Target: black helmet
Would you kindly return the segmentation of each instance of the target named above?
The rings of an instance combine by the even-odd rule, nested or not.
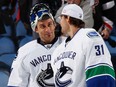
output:
[[[48,6],[46,4],[40,3],[39,4],[35,4],[32,8],[30,14],[30,18],[31,26],[34,32],[35,30],[35,28],[37,24],[38,20],[42,20],[43,15],[47,14],[48,16],[54,20],[50,10]]]

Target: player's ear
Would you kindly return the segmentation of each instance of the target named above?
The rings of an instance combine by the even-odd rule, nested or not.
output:
[[[57,22],[53,20],[53,23],[56,28],[57,23],[56,25]]]
[[[67,19],[66,19],[69,24],[70,22],[70,16],[67,16]]]
[[[38,30],[37,26],[36,25],[35,30],[36,34]]]
[[[57,25],[56,21],[53,21],[54,30],[55,28],[56,30]]]

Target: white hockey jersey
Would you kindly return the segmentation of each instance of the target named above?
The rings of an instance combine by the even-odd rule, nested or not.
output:
[[[101,36],[93,29],[80,29],[69,42],[65,43],[68,39],[68,38],[62,43],[57,47],[53,53],[52,58],[52,65],[54,73],[54,80],[56,87],[116,87],[115,84],[115,75],[114,70],[112,66],[110,53],[109,52]]]
[[[50,47],[49,45],[45,46],[41,45],[42,44],[37,43],[37,40],[32,41],[28,43],[19,49],[17,58],[14,61],[12,65],[12,70],[8,83],[8,87],[54,87],[53,78],[53,71],[51,67],[51,55],[55,48],[62,42],[62,38],[58,38],[58,40]]]

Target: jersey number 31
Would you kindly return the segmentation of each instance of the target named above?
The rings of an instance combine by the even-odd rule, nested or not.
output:
[[[104,50],[103,45],[97,45],[95,46],[96,52],[96,56],[104,55]]]

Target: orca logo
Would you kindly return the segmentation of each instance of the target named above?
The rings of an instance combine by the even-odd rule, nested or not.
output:
[[[48,80],[52,78],[53,76],[53,71],[51,66],[52,65],[48,63],[47,65],[47,69],[46,70],[42,70],[42,71],[37,77],[37,82],[39,85],[39,87],[55,87],[54,83],[50,83],[46,82]]]
[[[64,81],[61,81],[60,79],[67,74],[72,74],[73,71],[70,67],[64,66],[64,62],[62,62],[60,67],[57,71],[57,72],[55,76],[55,81],[57,86],[60,87],[66,87],[72,83],[72,82],[71,78],[68,79]]]

